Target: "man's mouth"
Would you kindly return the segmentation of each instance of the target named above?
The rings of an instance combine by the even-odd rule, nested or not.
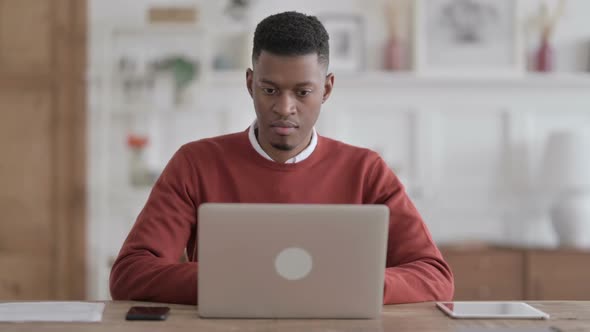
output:
[[[277,134],[281,136],[287,136],[291,134],[296,130],[297,130],[298,126],[296,123],[289,121],[282,120],[278,120],[271,123],[271,127],[273,131]]]

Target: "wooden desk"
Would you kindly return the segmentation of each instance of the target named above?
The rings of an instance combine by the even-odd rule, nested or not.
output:
[[[573,332],[590,331],[590,302],[556,302],[528,302],[551,315],[550,320],[457,320],[448,318],[431,303],[385,306],[381,320],[224,320],[200,319],[194,306],[171,305],[171,313],[167,321],[159,322],[146,322],[142,321],[130,322],[124,320],[124,315],[131,305],[147,305],[140,302],[108,302],[101,323],[0,323],[0,331],[111,331],[139,332],[150,331],[269,331],[286,331],[290,332],[301,331],[365,331],[428,332],[432,331],[443,332],[451,331],[456,332],[467,327],[505,328],[510,327],[535,327],[554,326],[559,328],[564,332]]]

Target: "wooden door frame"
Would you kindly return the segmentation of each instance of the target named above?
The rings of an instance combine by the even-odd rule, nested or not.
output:
[[[87,0],[46,0],[50,2],[49,14],[51,46],[51,69],[42,72],[16,73],[8,71],[0,71],[0,90],[45,90],[51,94],[51,138],[51,177],[50,181],[51,203],[50,218],[52,234],[44,234],[51,238],[52,245],[50,254],[52,267],[48,294],[53,299],[60,300],[87,299],[86,276],[87,266],[86,233],[87,221],[86,210],[87,184],[86,173],[87,145],[86,130],[87,107],[86,103],[87,33]]]
[[[53,142],[55,160],[53,182],[53,223],[55,250],[55,266],[53,282],[53,295],[57,300],[86,299],[87,295],[86,287],[87,261],[86,235],[87,223],[86,207],[87,203],[87,136],[87,103],[86,73],[87,63],[87,15],[87,0],[51,0],[55,3],[52,8],[53,20],[53,36],[55,40],[52,51],[53,61],[53,106],[54,114],[52,126],[54,131]]]

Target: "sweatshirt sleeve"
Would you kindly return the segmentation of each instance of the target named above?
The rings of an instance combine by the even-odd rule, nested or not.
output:
[[[454,292],[454,282],[452,272],[434,243],[426,225],[412,202],[407,195],[403,186],[399,180],[379,156],[374,164],[368,176],[369,182],[366,193],[369,203],[387,205],[390,210],[390,215],[383,304],[391,304],[417,302],[451,300]]]
[[[196,178],[185,154],[184,148],[180,148],[174,155],[155,184],[147,201],[124,243],[111,271],[110,280],[110,289],[113,300],[133,300],[188,304],[197,304],[197,271],[198,267],[196,262],[180,263],[180,258],[183,254],[188,240],[196,226],[196,209],[195,198]]]

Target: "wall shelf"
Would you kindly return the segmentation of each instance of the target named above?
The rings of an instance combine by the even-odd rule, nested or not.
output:
[[[336,73],[335,83],[339,88],[382,87],[425,88],[467,88],[482,87],[505,88],[579,88],[590,89],[590,73],[551,73],[547,74],[533,73],[528,73],[511,77],[494,77],[482,76],[464,77],[420,76],[411,72],[401,72],[397,73],[377,71],[355,73]],[[236,86],[245,85],[246,73],[241,71],[214,72],[210,75],[208,83],[213,86]]]

